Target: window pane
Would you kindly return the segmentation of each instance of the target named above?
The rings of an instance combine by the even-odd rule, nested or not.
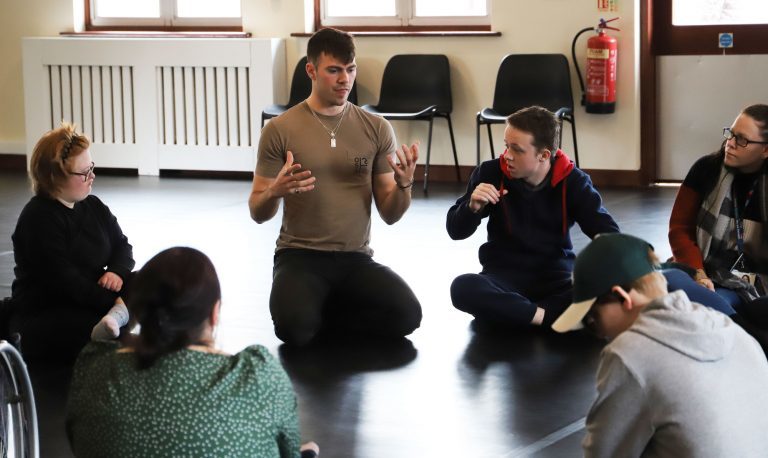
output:
[[[336,16],[368,17],[383,16],[396,16],[396,0],[369,1],[353,0],[326,0],[327,12],[327,16],[331,17]]]
[[[757,24],[768,24],[768,2],[764,0],[675,0],[673,4],[672,17],[672,24],[678,26],[697,25]]]
[[[160,0],[133,0],[129,1],[121,0],[95,0],[95,12],[97,17],[130,18],[155,18],[160,16]]]
[[[232,18],[241,16],[241,0],[218,0],[214,1],[208,0],[177,0],[177,13],[178,17],[183,17],[194,18],[198,17],[213,18]]]
[[[487,0],[414,0],[414,4],[415,16],[487,16]]]

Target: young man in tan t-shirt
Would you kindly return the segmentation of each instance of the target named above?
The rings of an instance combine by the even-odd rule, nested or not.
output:
[[[400,338],[413,332],[420,324],[422,307],[405,281],[388,268],[373,261],[369,244],[371,204],[374,200],[379,213],[388,225],[397,222],[409,207],[418,151],[417,144],[397,150],[392,126],[381,117],[370,114],[346,100],[356,75],[355,50],[351,36],[335,29],[322,29],[310,38],[307,49],[308,61],[306,69],[313,83],[309,98],[268,123],[262,131],[249,206],[251,216],[258,224],[271,219],[283,200],[283,218],[275,257],[270,309],[277,337],[289,344],[302,345],[312,341],[321,329],[331,335],[361,335],[385,338]]]

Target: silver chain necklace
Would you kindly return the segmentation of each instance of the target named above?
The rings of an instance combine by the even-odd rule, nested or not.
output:
[[[320,124],[330,137],[330,147],[335,149],[336,145],[336,134],[344,118],[347,108],[348,104],[345,103],[341,116],[335,127],[331,130],[326,127],[326,126],[312,109],[309,105],[307,101],[305,101],[306,104],[313,116]]]

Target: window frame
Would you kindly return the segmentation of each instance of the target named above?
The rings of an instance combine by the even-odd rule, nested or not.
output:
[[[157,18],[100,18],[95,15],[95,4],[97,0],[84,0],[85,30],[90,31],[224,31],[243,32],[242,16],[235,18],[180,18],[176,16],[176,0],[160,0],[160,11],[161,17]]]
[[[413,0],[396,0],[397,10],[407,12],[390,18],[372,17],[349,17],[339,16],[328,18],[325,13],[325,0],[314,0],[315,23],[315,31],[328,26],[348,31],[377,31],[392,32],[431,31],[491,31],[491,0],[486,0],[487,10],[487,16],[447,16],[415,17]]]
[[[672,0],[653,0],[652,15],[653,26],[652,41],[653,55],[686,55],[743,54],[768,54],[768,24],[704,25],[676,26],[672,24]],[[734,42],[732,48],[718,48],[718,33],[734,33]]]

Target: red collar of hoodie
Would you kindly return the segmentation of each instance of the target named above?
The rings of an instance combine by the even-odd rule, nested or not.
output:
[[[565,181],[574,168],[574,164],[566,154],[559,148],[555,153],[555,159],[552,165],[551,186],[553,188],[558,184]],[[562,191],[562,230],[564,237],[568,231],[567,209],[566,200],[566,186],[563,182]],[[514,179],[509,172],[506,160],[507,150],[499,157],[500,167],[503,175],[510,179]],[[507,219],[507,228],[511,233],[511,223],[507,208],[503,207],[505,211],[505,219]],[[502,178],[499,188],[500,192],[504,190],[504,183]]]
[[[574,168],[574,164],[566,154],[559,148],[555,153],[555,160],[552,166],[551,186],[554,187],[568,176]],[[503,154],[499,158],[501,170],[504,175],[509,179],[514,179],[509,172],[505,158],[508,153],[506,149]]]

